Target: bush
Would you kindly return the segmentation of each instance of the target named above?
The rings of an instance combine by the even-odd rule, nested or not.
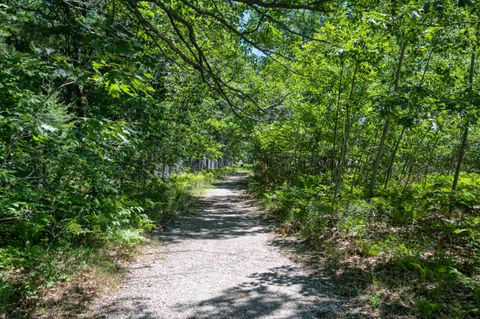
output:
[[[129,183],[124,194],[112,194],[95,197],[89,195],[59,193],[64,198],[58,198],[56,194],[50,194],[56,201],[69,201],[70,205],[57,204],[54,211],[50,205],[40,205],[34,201],[40,201],[38,197],[31,197],[28,202],[21,201],[7,206],[10,216],[25,216],[25,212],[32,213],[31,217],[1,228],[0,265],[0,312],[25,311],[35,304],[33,296],[56,285],[56,283],[75,276],[78,272],[95,264],[97,258],[110,259],[109,254],[103,255],[104,249],[115,250],[119,247],[132,247],[145,241],[144,234],[156,224],[166,223],[181,213],[191,209],[193,200],[191,195],[208,186],[228,170],[224,169],[223,173],[209,171],[194,173],[187,172],[164,179],[154,176],[141,183]]]

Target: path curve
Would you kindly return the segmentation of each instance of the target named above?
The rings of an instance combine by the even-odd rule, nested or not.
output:
[[[206,195],[201,198],[202,208],[197,214],[182,217],[174,229],[165,232],[159,244],[150,245],[145,253],[131,267],[129,274],[115,295],[102,301],[101,305],[97,307],[95,318],[134,318],[151,319],[155,318],[196,319],[239,318],[243,319],[264,318],[300,319],[335,318],[341,302],[331,295],[320,280],[282,254],[278,247],[272,245],[273,234],[257,218],[255,204],[242,192],[240,185],[246,176],[237,174],[208,190]]]

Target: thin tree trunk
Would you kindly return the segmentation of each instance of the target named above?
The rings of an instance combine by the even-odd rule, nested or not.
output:
[[[466,147],[468,140],[468,135],[469,127],[468,123],[465,123],[460,146],[458,154],[457,161],[454,178],[453,180],[452,187],[452,191],[456,191],[459,179],[459,176],[461,171],[461,167],[464,159]]]
[[[385,190],[387,188],[392,174],[396,156],[399,147],[404,137],[407,130],[407,126],[403,126],[402,131],[396,143],[390,160],[385,179],[384,186]],[[418,84],[416,84],[420,87],[423,83],[431,60],[433,50],[430,50],[427,61],[426,65],[422,73],[421,79],[420,79]],[[411,107],[408,114],[409,117],[411,115],[412,109]],[[414,105],[416,105],[418,101],[415,101]]]
[[[393,172],[393,168],[397,152],[403,138],[407,129],[407,127],[405,126],[403,126],[402,131],[398,139],[396,144],[395,144],[393,152],[389,162],[389,167],[388,165],[387,173],[385,179],[384,188],[387,188],[389,180],[390,180],[392,172]]]
[[[337,172],[337,176],[335,185],[334,200],[335,201],[340,189],[342,181],[342,176],[345,164],[346,156],[348,149],[348,145],[351,128],[352,127],[350,111],[350,104],[352,100],[355,86],[355,83],[359,67],[359,61],[357,60],[355,64],[355,68],[354,73],[352,77],[351,87],[349,97],[346,105],[346,109],[344,123],[344,133],[343,140],[339,162]]]
[[[435,140],[433,145],[430,150],[428,159],[425,166],[424,179],[423,185],[423,189],[425,189],[430,166],[431,162],[432,164],[432,160],[434,157],[434,152],[439,141],[438,135],[438,131],[435,135]]]
[[[336,153],[338,129],[338,121],[340,106],[340,102],[342,90],[342,83],[344,68],[344,61],[342,61],[339,84],[338,88],[336,108],[335,121],[334,127],[333,142],[332,156],[331,163],[331,167],[332,171],[334,171],[336,167]],[[332,174],[332,181],[334,177],[334,174]]]
[[[457,162],[456,166],[455,173],[452,185],[452,191],[455,192],[457,188],[460,173],[462,164],[464,160],[466,147],[467,147],[469,126],[468,119],[466,119],[464,125],[462,137],[457,159]],[[473,81],[475,62],[475,55],[476,45],[473,45],[472,51],[469,72],[469,81],[468,85],[469,97],[472,97],[473,89]]]
[[[389,132],[391,124],[391,120],[387,116],[383,128],[382,135],[380,140],[372,167],[372,175],[370,183],[368,189],[368,196],[372,197],[375,189],[379,166],[383,153],[385,146],[385,142]],[[399,56],[396,70],[395,75],[394,82],[393,95],[398,93],[399,82],[401,74],[401,70],[405,53],[406,46],[406,42],[403,41],[400,48]]]
[[[391,124],[390,119],[387,118],[385,121],[382,133],[375,157],[373,164],[372,171],[372,175],[369,187],[368,193],[369,197],[372,197],[373,195],[376,183],[380,161],[382,157],[385,146],[385,141],[389,132],[390,126]]]

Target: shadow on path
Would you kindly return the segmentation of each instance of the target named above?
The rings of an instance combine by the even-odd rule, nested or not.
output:
[[[200,199],[201,209],[198,213],[180,218],[179,223],[160,236],[163,243],[159,249],[151,266],[144,262],[136,265],[119,295],[108,305],[101,308],[100,313],[94,318],[136,318],[149,319],[158,318],[211,319],[229,318],[249,319],[260,318],[303,319],[328,318],[366,318],[361,315],[344,315],[343,301],[335,295],[329,281],[319,275],[309,272],[280,254],[278,245],[272,243],[269,229],[257,218],[255,202],[240,192],[245,176],[238,175],[229,178],[226,182],[215,185],[206,196]],[[147,281],[150,286],[144,287]]]
[[[298,274],[298,269],[291,266],[279,266],[260,273],[253,273],[248,276],[250,280],[223,291],[220,295],[194,304],[179,305],[175,306],[180,313],[190,308],[195,310],[187,319],[201,319],[240,318],[244,319],[265,318],[305,319],[326,318],[337,318],[337,310],[340,305],[339,301],[326,295],[320,295],[321,283],[309,276]]]
[[[214,196],[207,196],[199,199],[200,207],[198,212],[191,215],[181,217],[178,224],[172,229],[160,235],[161,240],[168,242],[193,239],[206,240],[217,239],[219,240],[244,236],[255,235],[261,232],[268,232],[268,229],[263,226],[254,213],[255,207],[255,201],[239,192],[242,188],[242,181],[246,178],[245,174],[238,174],[232,179],[214,185],[214,189],[219,193]]]

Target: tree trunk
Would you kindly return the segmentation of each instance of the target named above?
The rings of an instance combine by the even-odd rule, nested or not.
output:
[[[464,159],[466,147],[467,147],[469,126],[468,119],[466,119],[464,125],[462,137],[460,146],[457,158],[457,162],[456,166],[455,173],[452,185],[452,191],[454,192],[456,191],[462,164]],[[473,45],[472,51],[469,72],[469,81],[468,85],[469,97],[472,97],[473,89],[473,80],[475,64],[475,55],[476,45]]]
[[[334,128],[333,141],[332,157],[331,162],[331,170],[334,172],[337,166],[336,159],[336,155],[338,128],[338,121],[340,106],[340,102],[342,90],[342,83],[344,68],[344,61],[342,61],[341,69],[339,77],[340,77],[339,82],[337,97],[335,120]],[[334,175],[332,172],[332,180],[333,182]]]
[[[438,143],[440,139],[438,137],[438,130],[436,134],[435,133],[435,138],[434,143],[430,150],[428,159],[425,166],[424,174],[423,189],[425,189],[427,181],[429,170],[431,164],[434,157],[435,151]]]
[[[383,128],[382,134],[377,150],[374,161],[372,167],[372,175],[370,183],[368,189],[368,196],[371,197],[373,196],[375,188],[379,165],[382,157],[385,145],[385,141],[388,135],[391,124],[390,120],[387,115]],[[401,70],[405,53],[406,46],[406,42],[404,40],[401,44],[397,66],[394,79],[393,95],[398,93],[399,82],[401,74]]]
[[[393,168],[397,152],[403,138],[407,129],[406,126],[403,126],[402,131],[398,139],[391,156],[385,179],[384,188],[386,189],[388,185],[388,183],[391,177],[392,171],[393,173]]]
[[[457,161],[454,178],[453,180],[452,187],[452,191],[456,191],[458,183],[462,164],[464,159],[468,138],[469,125],[466,122],[463,132],[460,146],[458,154]]]
[[[376,178],[377,178],[380,161],[382,157],[385,145],[385,141],[387,137],[390,127],[391,124],[390,119],[387,118],[385,121],[382,133],[375,157],[372,168],[372,175],[368,191],[368,196],[372,198],[374,191],[376,183]]]
[[[355,85],[355,83],[359,67],[359,62],[357,59],[355,66],[354,75],[353,73],[350,92],[346,107],[344,123],[344,133],[339,162],[337,170],[337,176],[335,185],[334,200],[335,201],[340,189],[342,182],[342,176],[345,164],[347,151],[348,151],[348,145],[350,133],[352,125],[351,117],[350,112],[350,104],[352,101]]]

